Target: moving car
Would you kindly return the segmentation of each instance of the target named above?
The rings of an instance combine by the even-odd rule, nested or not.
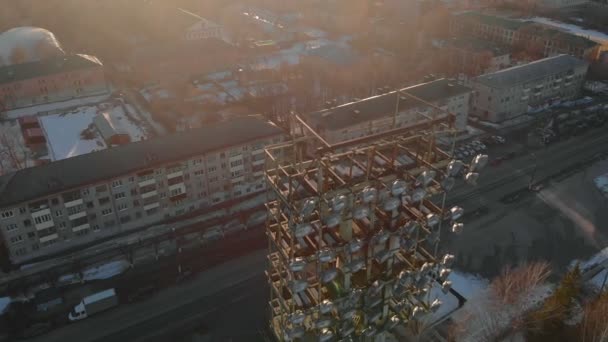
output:
[[[118,298],[114,288],[101,291],[83,298],[81,302],[76,305],[68,315],[69,321],[75,321],[84,319],[90,316],[114,307],[118,305]]]

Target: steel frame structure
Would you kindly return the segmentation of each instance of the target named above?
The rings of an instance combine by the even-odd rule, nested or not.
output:
[[[435,111],[432,117],[419,113],[424,118],[414,125],[331,145],[294,113],[290,141],[266,149],[266,180],[269,194],[266,230],[269,251],[267,277],[270,290],[269,311],[270,330],[278,341],[379,341],[390,331],[417,321],[439,307],[440,303],[430,301],[430,287],[436,285],[449,290],[448,268],[453,256],[437,257],[442,228],[446,222],[457,230],[462,225],[454,221],[463,213],[461,208],[445,209],[445,194],[454,184],[454,177],[462,170],[474,171],[470,166],[453,163],[451,154],[440,149],[435,142],[438,134],[454,135],[453,116],[443,109],[414,98]]]

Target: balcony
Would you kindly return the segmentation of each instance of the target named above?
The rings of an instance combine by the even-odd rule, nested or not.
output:
[[[40,223],[37,223],[35,224],[36,230],[41,230],[50,228],[54,226],[54,222],[51,218],[51,220]]]
[[[143,193],[141,194],[141,198],[144,199],[155,196],[158,194],[157,190],[154,190],[149,192]]]
[[[58,238],[58,234],[57,233],[53,233],[55,234],[48,235],[40,238],[39,241],[41,243],[43,243],[54,240]]]
[[[139,187],[143,187],[151,185],[156,184],[156,179],[154,178],[150,179],[147,180],[143,181],[142,181],[138,183]]]
[[[70,215],[68,217],[70,221],[75,220],[82,217],[87,216],[86,211],[83,210],[83,211]]]
[[[46,208],[31,213],[32,218],[34,218],[34,219],[41,216],[47,215],[51,215],[51,213],[50,209]]]
[[[83,230],[91,228],[89,223],[85,223],[85,224],[80,225],[76,227],[73,227],[72,230],[73,232],[77,232]]]
[[[253,160],[252,163],[253,166],[264,165],[265,163],[265,159],[260,159],[262,160]]]
[[[240,177],[232,178],[231,181],[233,184],[239,182],[241,182],[245,180],[245,177],[243,176],[238,176]]]
[[[146,205],[145,204],[143,208],[145,211],[157,208],[161,205],[157,202],[153,203],[151,203]]]
[[[167,178],[170,179],[178,177],[183,176],[183,171],[179,170],[181,171],[178,171],[167,174]]]
[[[74,200],[67,202],[64,203],[64,204],[66,208],[72,207],[78,205],[80,205],[84,203],[82,198]]]
[[[186,188],[184,184],[185,183],[178,183],[169,186],[169,190],[170,192],[181,188],[183,193],[187,192],[186,191]]]
[[[525,95],[527,96],[522,96],[521,99],[523,101],[525,101],[529,99],[529,96]]]
[[[264,149],[257,149],[259,150],[254,150],[250,153],[253,155],[257,155],[262,154],[264,153]]]

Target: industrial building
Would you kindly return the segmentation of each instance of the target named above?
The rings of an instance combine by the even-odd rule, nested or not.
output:
[[[322,137],[329,143],[335,143],[386,131],[394,128],[405,127],[416,124],[425,119],[424,114],[432,115],[432,110],[428,104],[433,104],[453,114],[455,119],[455,128],[463,131],[466,127],[469,109],[469,101],[471,94],[471,89],[448,79],[437,80],[391,92],[304,115],[303,119]],[[412,96],[424,100],[426,103],[415,100]]]
[[[495,122],[501,122],[526,113],[549,105],[556,101],[561,101],[576,97],[581,93],[589,63],[568,55],[560,55],[543,59],[523,65],[513,67],[496,72],[479,76],[472,81],[472,86],[475,91],[473,102],[472,114],[484,120]]]
[[[155,139],[142,141],[66,159],[0,176],[0,231],[13,263],[20,263],[32,258],[54,253],[105,237],[159,222],[165,219],[259,192],[264,190],[264,149],[268,144],[281,142],[282,130],[269,123],[254,117],[241,117],[232,120]]]

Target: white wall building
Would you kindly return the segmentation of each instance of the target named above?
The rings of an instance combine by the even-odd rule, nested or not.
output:
[[[396,128],[411,126],[425,119],[420,113],[432,116],[432,109],[401,94],[399,102],[397,106],[397,91],[376,96],[305,115],[304,119],[329,143],[336,143],[386,131],[393,128],[393,116],[397,108]],[[467,123],[471,89],[446,78],[402,89],[402,91],[407,92],[419,98],[442,108],[455,115],[455,125],[458,130],[465,130]]]
[[[586,78],[588,63],[569,55],[560,55],[539,60],[526,64],[509,68],[493,73],[482,75],[472,80],[471,84],[475,91],[473,99],[473,107],[472,114],[477,116],[484,120],[495,122],[501,122],[526,113],[531,110],[544,106],[555,101],[561,101],[579,96]]]

